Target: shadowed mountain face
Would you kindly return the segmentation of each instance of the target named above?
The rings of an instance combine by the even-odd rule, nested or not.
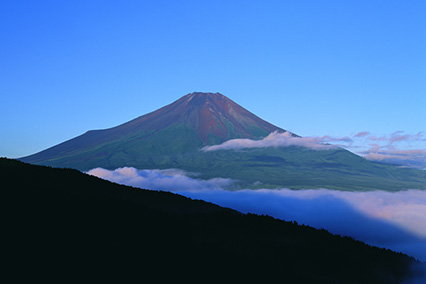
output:
[[[30,163],[61,167],[75,168],[84,171],[99,167],[111,169],[127,166],[142,169],[160,169],[177,168],[191,172],[200,173],[199,178],[208,179],[217,177],[233,179],[235,188],[275,188],[280,187],[297,188],[326,188],[348,190],[398,190],[412,188],[424,189],[426,184],[426,171],[410,169],[401,169],[394,166],[377,164],[369,161],[341,148],[319,151],[307,148],[294,146],[288,147],[247,149],[243,151],[225,150],[206,152],[199,150],[205,146],[218,144],[230,139],[240,138],[261,139],[274,131],[283,132],[287,131],[263,120],[219,93],[191,93],[164,107],[123,124],[109,129],[89,131],[82,135],[20,160]]]

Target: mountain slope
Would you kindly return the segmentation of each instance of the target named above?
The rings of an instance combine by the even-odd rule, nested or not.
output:
[[[92,160],[100,160],[104,165],[106,161],[114,166],[124,165],[114,160],[139,159],[145,159],[144,152],[150,152],[150,155],[167,155],[200,148],[204,146],[223,142],[229,139],[238,138],[261,138],[274,131],[285,131],[259,118],[226,97],[218,93],[191,93],[168,105],[155,111],[113,128],[102,130],[89,131],[82,135],[41,152],[21,159],[27,162],[48,164],[74,167],[86,170],[93,166],[86,167],[73,165],[83,160],[88,163]]]
[[[123,124],[109,129],[92,131],[38,153],[21,159],[23,161],[35,164],[73,168],[85,171],[98,167],[113,169],[126,166],[142,169],[159,169],[176,168],[202,174],[198,177],[205,179],[217,177],[234,179],[234,188],[276,187],[303,188],[328,188],[346,190],[398,190],[412,188],[426,189],[426,171],[410,169],[401,169],[394,166],[373,163],[343,149],[322,150],[318,151],[300,147],[290,147],[255,149],[240,151],[226,150],[210,152],[199,151],[205,146],[221,143],[227,140],[238,138],[260,139],[275,131],[282,132],[286,131],[259,118],[226,97],[218,93],[191,93],[167,106]]]
[[[410,269],[418,262],[404,255],[366,245],[352,239],[332,235],[325,231],[278,220],[269,217],[243,214],[202,201],[195,201],[172,193],[143,190],[118,185],[69,169],[58,169],[31,165],[13,160],[0,158],[0,169],[1,191],[7,216],[2,228],[8,250],[2,252],[3,258],[8,260],[5,272],[11,273],[16,281],[26,277],[45,280],[51,278],[61,282],[72,278],[87,279],[88,274],[98,280],[118,276],[121,281],[131,276],[134,282],[153,278],[160,282],[167,280],[191,280],[199,282],[228,279],[237,281],[256,280],[266,282],[279,280],[290,283],[398,283],[416,276]]]

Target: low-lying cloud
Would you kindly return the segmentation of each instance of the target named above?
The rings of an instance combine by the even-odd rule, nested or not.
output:
[[[147,189],[163,190],[168,191],[187,191],[208,190],[217,190],[225,188],[233,183],[231,179],[219,178],[215,178],[207,180],[195,179],[192,178],[184,171],[176,169],[154,170],[138,170],[132,167],[123,167],[112,171],[101,168],[96,168],[88,171],[88,174],[121,184]]]
[[[88,173],[114,182],[142,188],[171,191],[196,199],[200,199],[211,202],[246,213],[266,214],[278,218],[312,226],[316,228],[323,228],[333,233],[352,237],[370,244],[402,252],[415,257],[426,262],[426,191],[420,190],[413,190],[394,192],[377,191],[361,192],[348,192],[324,189],[310,190],[269,189],[228,191],[223,189],[233,182],[228,179],[217,179],[203,180],[188,176],[185,172],[177,170],[139,170],[132,168],[120,168],[113,171],[97,168]]]
[[[233,150],[252,148],[280,147],[297,146],[306,147],[311,149],[318,150],[326,150],[337,147],[334,145],[323,144],[330,141],[327,139],[333,139],[329,136],[319,137],[297,137],[293,136],[291,132],[280,132],[276,131],[271,133],[266,137],[260,140],[244,139],[232,139],[218,145],[207,146],[202,148],[203,151],[231,150]]]
[[[426,169],[426,150],[419,149],[409,150],[402,150],[396,149],[392,147],[387,147],[390,149],[383,149],[382,147],[378,147],[374,144],[372,148],[362,152],[360,154],[364,156],[368,160],[380,162],[390,164],[400,165],[400,166],[416,168],[421,169]]]
[[[301,224],[305,224],[318,228],[324,228],[332,233],[352,237],[372,245],[389,248],[393,250],[402,252],[415,257],[426,262],[426,232],[425,228],[426,216],[426,203],[421,204],[417,199],[420,195],[423,201],[426,197],[426,192],[414,191],[401,192],[398,197],[384,192],[342,192],[324,189],[318,190],[298,190],[280,189],[278,190],[256,190],[201,192],[178,192],[178,193],[192,198],[205,200],[226,207],[232,208],[244,213],[266,214],[284,220],[294,220]],[[402,201],[397,201],[402,196]]]

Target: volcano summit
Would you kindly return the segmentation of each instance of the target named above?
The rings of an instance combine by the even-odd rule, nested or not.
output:
[[[100,166],[111,169],[116,167],[142,165],[146,167],[149,160],[157,160],[159,155],[166,161],[172,154],[179,154],[206,146],[221,143],[229,139],[242,138],[258,139],[267,136],[270,132],[277,131],[283,132],[286,131],[265,121],[248,111],[220,93],[204,93],[196,92],[191,93],[164,107],[123,124],[109,129],[89,131],[82,135],[36,154],[23,158],[24,162],[64,167],[70,167],[85,170]],[[160,164],[154,163],[153,165],[160,166]]]
[[[298,146],[257,148],[240,151],[226,150],[206,152],[200,150],[206,146],[219,144],[232,139],[243,138],[257,140],[262,139],[272,132],[283,133],[287,131],[263,120],[234,102],[220,93],[205,93],[195,92],[186,95],[174,102],[157,110],[115,127],[102,130],[94,130],[35,154],[19,159],[25,162],[60,167],[74,168],[85,171],[98,167],[113,169],[126,166],[141,169],[163,169],[176,168],[200,174],[199,177],[205,179],[217,177],[234,179],[234,187],[263,187],[274,188],[278,187],[299,188],[331,188],[347,190],[367,190],[371,189],[396,190],[411,188],[424,188],[426,183],[426,172],[412,169],[402,169],[395,166],[384,165],[368,161],[342,148],[316,150]],[[293,139],[299,136],[288,133]]]

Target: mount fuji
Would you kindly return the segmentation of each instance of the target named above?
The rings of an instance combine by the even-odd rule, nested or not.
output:
[[[133,167],[139,169],[179,169],[196,174],[198,178],[207,179],[218,177],[234,180],[231,189],[246,188],[327,188],[345,190],[387,190],[392,191],[413,188],[424,189],[426,184],[426,171],[381,164],[369,161],[343,148],[326,148],[321,150],[295,145],[284,147],[268,147],[237,150],[228,149],[215,151],[202,151],[205,147],[219,144],[234,139],[243,139],[260,140],[272,133],[287,133],[288,137],[299,139],[298,135],[291,133],[260,118],[220,93],[207,93],[195,92],[186,95],[168,105],[115,127],[101,130],[93,130],[40,152],[20,159],[25,162],[56,167],[74,168],[83,171],[99,167],[112,170],[121,167]]]

